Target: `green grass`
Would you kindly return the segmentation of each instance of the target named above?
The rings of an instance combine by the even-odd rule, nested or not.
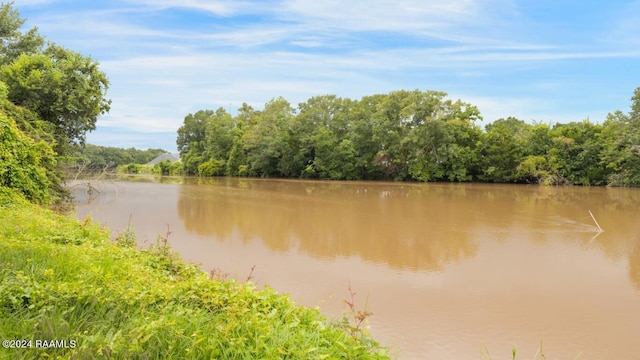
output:
[[[258,290],[252,283],[213,280],[196,266],[181,261],[161,239],[155,247],[141,251],[132,246],[131,233],[125,231],[119,241],[111,241],[107,232],[89,220],[81,222],[29,203],[13,191],[0,187],[0,337],[4,340],[47,340],[67,340],[70,346],[63,348],[0,349],[0,358],[21,359],[48,358],[92,359],[96,358],[121,359],[387,359],[387,352],[364,332],[353,332],[341,322],[329,322],[315,309],[297,306],[287,296],[270,289]]]

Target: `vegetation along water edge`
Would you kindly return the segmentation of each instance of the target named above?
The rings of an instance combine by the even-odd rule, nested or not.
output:
[[[29,202],[17,191],[0,186],[0,336],[3,341],[23,340],[0,350],[1,358],[28,359],[36,358],[191,359],[217,358],[237,359],[388,359],[387,349],[378,345],[359,324],[347,321],[329,321],[316,309],[298,306],[285,295],[268,288],[258,289],[250,282],[214,279],[195,265],[186,263],[170,250],[164,237],[159,237],[158,243],[147,249],[136,249],[134,235],[129,228],[112,241],[106,231],[89,219],[81,222]]]
[[[23,20],[11,3],[0,3],[0,336],[6,346],[0,350],[2,358],[103,358],[126,359],[146,358],[305,359],[349,359],[388,358],[387,352],[360,326],[368,314],[351,309],[352,321],[329,322],[318,310],[297,306],[286,296],[268,288],[259,291],[251,282],[222,281],[183,261],[170,251],[164,236],[151,249],[137,250],[133,233],[125,230],[115,243],[107,232],[89,219],[81,222],[49,209],[61,209],[70,195],[64,186],[65,164],[102,170],[115,164],[139,171],[141,167],[121,164],[124,160],[144,164],[163,151],[155,148],[143,153],[131,148],[110,160],[96,154],[103,150],[85,144],[86,134],[96,129],[96,119],[110,110],[111,100],[105,96],[110,81],[93,58],[46,40],[35,28],[22,31]],[[479,109],[464,101],[447,99],[445,92],[413,90],[365,96],[357,101],[328,94],[314,97],[294,108],[285,98],[273,98],[259,111],[244,103],[235,116],[220,108],[187,115],[177,133],[177,147],[181,157],[180,163],[161,163],[153,170],[165,174],[248,176],[354,180],[467,181],[629,186],[640,186],[640,87],[633,93],[630,112],[615,111],[600,124],[586,120],[564,124],[527,123],[515,118],[499,119],[481,129]]]

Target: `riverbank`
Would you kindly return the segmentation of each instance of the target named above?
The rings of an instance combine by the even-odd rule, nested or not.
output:
[[[116,359],[159,358],[199,359],[204,358],[247,359],[263,358],[318,359],[384,359],[388,357],[375,341],[345,324],[329,322],[317,310],[298,306],[286,297],[268,288],[259,291],[251,282],[224,281],[213,279],[194,265],[187,264],[172,253],[162,238],[149,249],[137,250],[132,232],[123,232],[116,242],[111,241],[108,232],[88,219],[81,222],[32,204],[13,191],[0,187],[0,335],[3,341],[2,355],[14,358],[110,358]]]

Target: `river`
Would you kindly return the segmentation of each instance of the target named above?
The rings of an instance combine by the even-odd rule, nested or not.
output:
[[[127,180],[93,181],[94,190],[90,195],[82,182],[71,184],[77,202],[77,216],[82,219],[89,215],[118,234],[131,222],[139,238],[139,246],[150,246],[159,235],[168,236],[170,246],[187,260],[221,276],[273,287],[305,306],[319,307],[329,319],[339,319],[345,310],[345,300],[351,300],[349,289],[355,292],[356,308],[374,313],[368,320],[372,336],[392,348],[392,355],[400,359],[484,359],[511,358],[511,350],[517,347],[518,359],[532,359],[541,346],[547,359],[638,359],[638,335],[640,331],[640,189],[589,187],[545,187],[521,185],[359,182],[339,182],[222,178],[172,178],[134,177]]]

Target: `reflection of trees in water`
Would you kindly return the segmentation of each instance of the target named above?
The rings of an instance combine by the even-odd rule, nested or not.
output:
[[[271,249],[282,251],[297,248],[315,257],[358,256],[367,261],[387,263],[396,268],[438,270],[446,263],[474,257],[477,251],[476,237],[480,235],[508,242],[515,234],[537,232],[533,240],[543,243],[550,240],[579,241],[587,247],[597,246],[606,256],[617,259],[630,253],[630,235],[635,233],[639,222],[634,210],[640,202],[640,192],[613,191],[604,188],[552,187],[482,184],[413,184],[401,183],[282,181],[228,178],[224,179],[195,179],[201,185],[185,185],[180,188],[179,213],[187,230],[204,235],[215,235],[222,240],[238,236],[245,241],[260,239]],[[587,210],[593,210],[603,228],[615,229],[615,234],[606,232],[595,238],[595,228]]]
[[[462,221],[466,214],[460,214],[439,195],[433,199],[415,197],[410,187],[357,183],[351,184],[322,182],[254,181],[236,180],[235,184],[213,183],[208,186],[182,186],[178,205],[178,212],[188,230],[199,234],[215,235],[223,239],[239,234],[244,241],[258,237],[271,249],[285,251],[295,248],[319,258],[358,256],[367,261],[387,263],[395,268],[439,269],[443,262],[455,261],[475,255],[476,246],[465,231],[450,231],[446,224],[451,224],[456,219]],[[461,197],[452,192],[451,197]]]

